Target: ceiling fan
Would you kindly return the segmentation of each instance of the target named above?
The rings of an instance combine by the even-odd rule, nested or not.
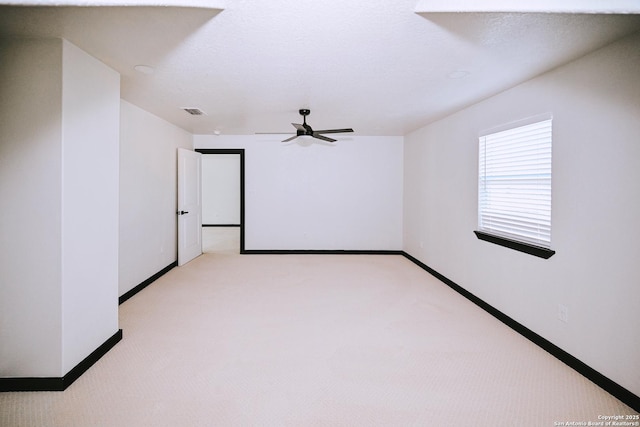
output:
[[[326,142],[333,143],[337,141],[336,139],[330,138],[323,135],[324,134],[353,132],[353,129],[349,128],[341,129],[313,130],[311,126],[306,123],[306,118],[310,113],[310,109],[300,109],[299,114],[303,116],[303,124],[291,123],[296,129],[296,135],[293,136],[282,141],[283,142],[288,142],[293,140],[301,136],[309,136]]]

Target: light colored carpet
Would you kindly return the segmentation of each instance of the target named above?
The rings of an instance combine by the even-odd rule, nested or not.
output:
[[[202,227],[202,247],[203,253],[234,254],[240,254],[240,227]]]
[[[0,393],[0,425],[5,426],[477,426],[555,426],[554,422],[597,421],[599,415],[636,414],[630,408],[502,324],[401,256],[319,255],[231,255],[206,254],[184,266],[174,269],[120,307],[120,323],[125,338],[65,392],[39,393]]]

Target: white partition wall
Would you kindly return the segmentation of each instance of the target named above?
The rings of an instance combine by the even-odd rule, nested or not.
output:
[[[637,79],[640,66],[640,35],[636,34],[431,124],[408,135],[405,144],[404,248],[407,252],[512,318],[637,395],[640,391],[639,361],[640,357],[640,285],[640,243],[640,86]],[[552,248],[557,253],[547,260],[478,240],[473,232],[477,225],[478,169],[478,136],[482,130],[542,113],[553,114],[552,195]]]
[[[335,147],[321,144],[303,145],[295,144],[283,145],[277,136],[258,135],[244,136],[222,136],[194,135],[195,149],[245,149],[245,250],[402,250],[402,176],[403,152],[402,137],[378,137],[352,136],[341,139]]]
[[[61,300],[62,255],[61,251],[62,189],[60,184],[62,171],[62,110],[61,103],[62,81],[62,40],[0,40],[0,58],[12,58],[12,61],[0,61],[0,197],[3,207],[0,211],[0,337],[0,377],[43,376],[60,376],[62,372],[62,355],[61,304],[52,302]]]
[[[0,378],[29,377],[61,378],[118,332],[117,300],[118,256],[118,176],[119,74],[67,42],[58,40],[14,40],[1,42],[0,57],[12,59],[0,63],[1,106],[0,111],[0,196],[2,200],[0,258]]]
[[[177,148],[192,149],[192,135],[180,128],[126,101],[121,100],[120,149],[120,191],[119,195],[120,211],[119,244],[119,297],[125,294],[177,260]]]
[[[65,40],[63,46],[63,81],[62,104],[63,113],[62,224],[62,285],[63,373],[67,373],[118,330],[117,296],[118,270],[118,209],[120,77],[118,73]]]

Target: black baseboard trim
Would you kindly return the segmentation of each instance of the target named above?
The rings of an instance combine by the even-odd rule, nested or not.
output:
[[[245,250],[240,252],[241,254],[254,255],[402,255],[404,251],[388,250]]]
[[[64,377],[48,377],[44,378],[30,377],[8,378],[0,378],[0,392],[18,392],[51,391],[64,391],[122,339],[123,335],[121,328],[115,334],[108,339],[88,356],[72,369]]]
[[[587,365],[575,357],[549,341],[508,316],[449,279],[431,268],[406,252],[402,251],[402,255],[414,263],[484,310],[509,327],[534,343],[618,399],[636,411],[640,411],[640,397]]]
[[[202,224],[202,227],[239,227],[242,225],[240,224]]]
[[[145,288],[153,282],[159,278],[178,265],[177,260],[164,268],[135,287],[125,293],[119,297],[119,304],[123,303]]]

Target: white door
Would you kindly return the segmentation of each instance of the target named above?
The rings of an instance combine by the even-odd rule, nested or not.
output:
[[[201,154],[197,152],[184,149],[178,148],[178,261],[178,265],[183,265],[202,254],[202,236],[201,232],[202,222],[201,189]]]

